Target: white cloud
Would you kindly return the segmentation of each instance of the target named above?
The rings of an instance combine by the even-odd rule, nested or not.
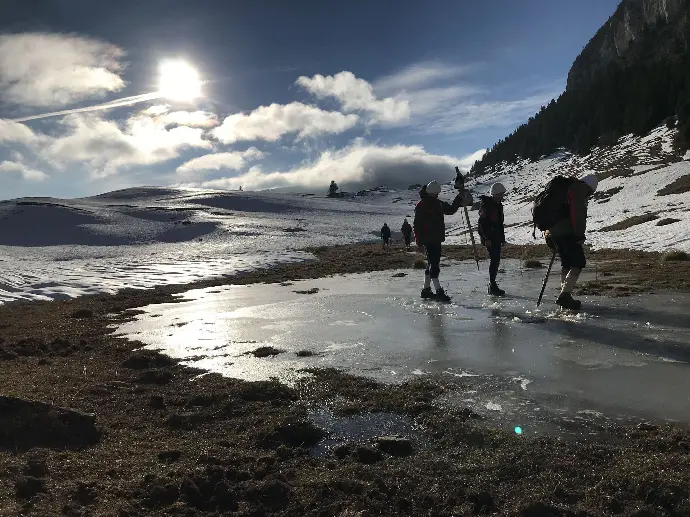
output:
[[[43,181],[49,176],[38,170],[30,168],[21,163],[10,161],[2,161],[0,164],[0,174],[8,173],[11,174],[19,174],[24,180],[31,181]]]
[[[458,166],[466,172],[484,151],[479,151],[463,158],[428,153],[420,146],[409,146],[399,145],[384,147],[365,143],[362,139],[357,139],[348,147],[335,151],[324,152],[317,160],[286,172],[264,172],[258,167],[253,167],[247,172],[239,176],[214,179],[195,185],[210,188],[227,188],[236,189],[241,185],[248,189],[262,189],[291,186],[326,188],[332,179],[342,187],[348,189],[368,188],[384,184],[391,187],[405,188],[411,184],[428,182],[434,179],[444,182],[454,178],[454,167]]]
[[[348,71],[344,71],[332,76],[325,76],[318,74],[311,77],[302,76],[297,79],[296,83],[318,98],[335,97],[346,112],[361,111],[368,113],[372,118],[372,122],[387,124],[396,124],[407,121],[410,116],[410,109],[409,102],[405,100],[400,100],[389,97],[382,99],[378,99],[371,84]]]
[[[6,102],[17,105],[40,107],[57,107],[122,89],[125,84],[118,74],[122,67],[121,63],[124,53],[119,47],[93,39],[72,35],[41,33],[4,34],[0,38],[0,97]]]
[[[239,151],[209,154],[192,159],[177,168],[177,172],[184,175],[204,171],[209,171],[225,169],[238,170],[242,168],[248,161],[257,160],[263,158],[265,154],[254,147],[251,147],[244,151]]]
[[[211,142],[202,138],[204,129],[181,126],[166,130],[165,125],[148,117],[138,115],[127,120],[124,129],[114,122],[87,115],[73,115],[62,122],[67,131],[65,135],[52,140],[45,153],[59,165],[66,163],[84,163],[92,168],[92,174],[99,176],[106,176],[135,165],[153,165],[177,158],[182,150],[190,148],[198,148],[207,149],[212,147]]]
[[[293,102],[287,105],[273,104],[266,106],[261,106],[248,114],[238,113],[226,117],[221,125],[213,130],[212,134],[220,141],[227,144],[243,141],[263,140],[271,142],[275,142],[288,133],[296,133],[299,138],[313,137],[326,134],[339,134],[355,126],[359,118],[353,114],[346,115],[339,112],[330,112],[298,102]]]
[[[26,125],[5,119],[0,119],[0,143],[11,143],[30,144],[36,142],[41,138],[35,133]]]
[[[162,115],[170,111],[171,106],[167,104],[160,105],[154,105],[149,107],[142,111],[142,114],[153,117]]]
[[[166,125],[176,125],[194,127],[210,128],[218,125],[218,118],[216,114],[204,111],[186,112],[188,111],[178,111],[174,112],[166,113],[154,118],[158,121]]]
[[[474,66],[462,66],[446,63],[439,61],[428,61],[411,65],[399,71],[379,79],[374,82],[373,86],[376,92],[387,94],[395,94],[403,90],[416,89],[434,83],[445,80],[450,79],[466,74],[475,68]]]

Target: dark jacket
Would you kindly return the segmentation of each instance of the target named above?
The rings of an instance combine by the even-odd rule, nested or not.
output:
[[[460,191],[451,205],[432,196],[424,196],[416,206],[413,226],[415,234],[415,240],[418,245],[422,245],[445,242],[445,228],[444,215],[451,215],[456,213],[461,206],[467,206],[472,204],[472,198],[468,191]]]
[[[588,199],[592,191],[583,181],[574,181],[568,190],[566,196],[569,212],[568,216],[558,221],[550,230],[551,236],[556,237],[573,235],[580,239],[584,239],[586,230],[587,209]]]
[[[407,237],[411,236],[412,232],[412,226],[408,223],[410,222],[405,221],[402,226],[401,228],[401,232],[403,236]]]
[[[488,196],[481,196],[480,201],[478,227],[478,233],[483,244],[488,241],[501,244],[505,243],[503,204]]]
[[[391,231],[389,227],[386,225],[384,225],[381,229],[381,237],[385,240],[386,240],[390,239],[391,235]]]

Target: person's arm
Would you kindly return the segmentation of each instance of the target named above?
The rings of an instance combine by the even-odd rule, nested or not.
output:
[[[486,237],[490,235],[490,222],[488,219],[487,209],[484,202],[481,202],[479,209],[479,215],[477,227],[477,231],[479,235],[482,244],[486,244],[486,241],[491,239]]]
[[[465,206],[471,206],[473,202],[472,197],[468,190],[464,190],[459,191],[452,204],[446,202],[442,202],[442,207],[444,215],[453,215],[458,211],[460,207]]]

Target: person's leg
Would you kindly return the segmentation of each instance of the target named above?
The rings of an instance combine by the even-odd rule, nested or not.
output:
[[[431,262],[428,251],[428,246],[424,245],[424,251],[426,255],[426,260],[425,277],[424,286],[420,296],[423,298],[429,298],[433,297],[433,293],[431,290]]]
[[[489,277],[490,281],[488,290],[489,294],[501,296],[505,295],[505,292],[499,288],[496,282],[496,279],[499,268],[501,256],[501,244],[492,244],[492,246],[487,248],[488,250],[490,260],[489,273]]]
[[[582,302],[572,299],[572,293],[576,283],[582,270],[586,266],[586,261],[582,245],[578,244],[574,236],[567,236],[558,239],[557,244],[562,263],[561,281],[562,279],[561,292],[557,300],[557,304],[565,308],[578,310]]]
[[[441,245],[440,243],[435,243],[431,244],[427,244],[426,248],[427,250],[427,255],[429,263],[429,272],[431,280],[436,290],[440,289],[439,277],[440,271]]]

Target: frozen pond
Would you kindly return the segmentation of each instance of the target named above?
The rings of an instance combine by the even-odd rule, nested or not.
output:
[[[486,295],[485,274],[469,263],[447,263],[442,269],[442,283],[453,296],[451,305],[420,300],[419,295],[423,272],[410,270],[378,272],[302,281],[287,285],[231,286],[190,291],[181,296],[182,302],[149,306],[136,320],[121,326],[117,332],[203,369],[250,380],[278,377],[288,383],[307,367],[334,367],[387,382],[396,382],[424,375],[438,375],[463,385],[440,402],[465,405],[513,426],[560,420],[561,424],[586,420],[597,425],[637,418],[690,422],[690,301],[686,295],[660,294],[617,298],[584,297],[581,314],[559,314],[553,301],[557,293],[558,275],[553,275],[540,310],[534,306],[545,270],[522,270],[517,261],[504,261],[507,272],[498,278],[509,297],[494,300]],[[259,358],[250,353],[260,347],[273,347],[282,353]],[[310,357],[297,356],[302,351],[314,353]]]

